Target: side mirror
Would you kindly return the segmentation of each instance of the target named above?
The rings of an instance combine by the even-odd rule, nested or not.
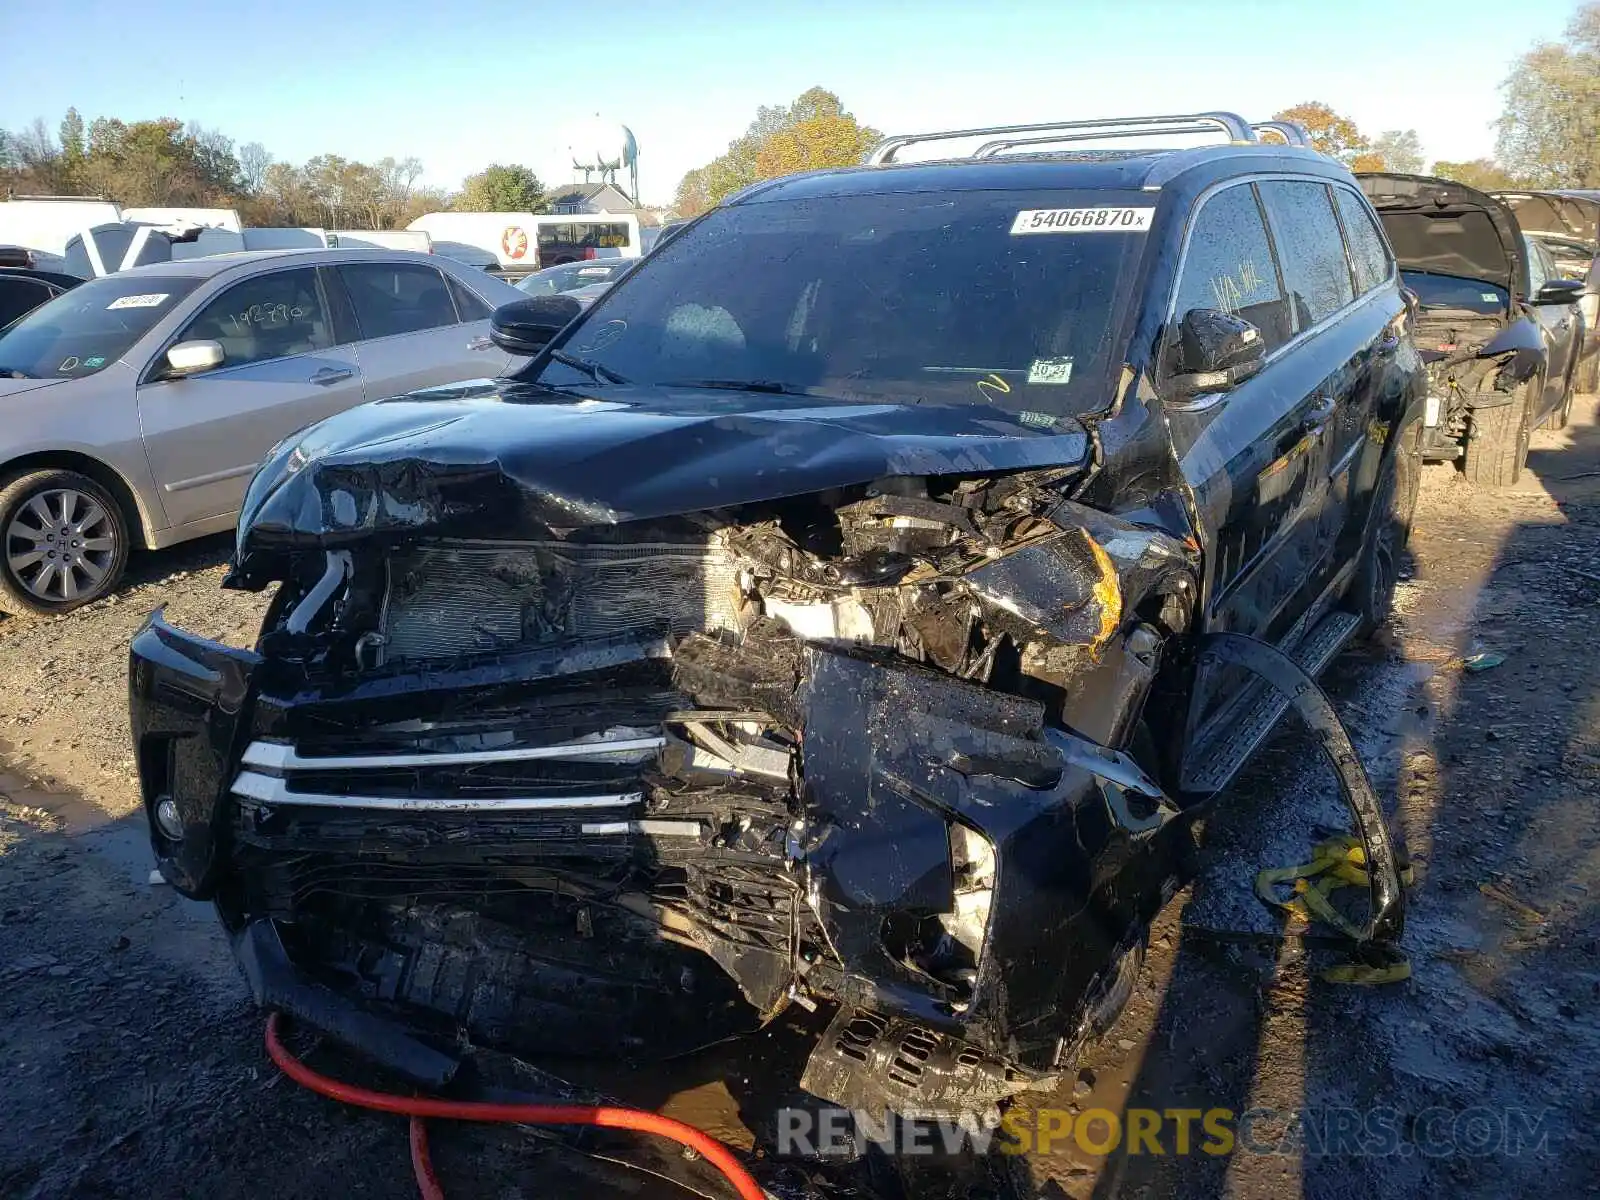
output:
[[[535,355],[545,348],[561,330],[583,311],[581,303],[564,295],[544,295],[507,303],[496,309],[492,317],[490,336],[495,345],[512,354],[528,356]]]
[[[1227,391],[1260,370],[1266,355],[1265,340],[1256,326],[1244,319],[1220,310],[1203,308],[1187,311],[1180,324],[1177,349],[1175,385],[1181,396],[1188,396]]]
[[[223,364],[225,357],[223,346],[215,340],[192,340],[178,343],[170,347],[165,354],[167,366],[165,374],[167,378],[181,378],[217,368]]]
[[[1582,281],[1562,278],[1548,280],[1532,299],[1532,303],[1542,305],[1575,303],[1585,286]]]

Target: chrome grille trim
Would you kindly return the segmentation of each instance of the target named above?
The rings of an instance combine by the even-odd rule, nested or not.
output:
[[[618,756],[631,754],[644,755],[660,750],[666,743],[664,735],[628,739],[461,752],[375,754],[371,755],[303,756],[291,744],[261,741],[252,742],[242,756],[242,765],[278,771],[327,771],[417,767],[444,767],[476,764],[547,760],[586,760],[619,761]]]
[[[328,808],[387,810],[406,812],[488,812],[559,811],[624,807],[644,802],[643,792],[591,795],[520,797],[449,796],[444,797],[391,796],[290,792],[286,780],[245,770],[237,776],[231,788],[233,795],[260,803]]]

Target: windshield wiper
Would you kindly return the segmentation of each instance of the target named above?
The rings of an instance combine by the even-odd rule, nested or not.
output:
[[[596,382],[609,382],[615,385],[626,385],[630,381],[621,375],[598,363],[557,350],[550,350],[545,352],[551,360],[583,372]]]
[[[670,381],[656,385],[663,387],[677,387],[803,396],[813,395],[810,389],[778,381],[767,380],[699,379]]]
[[[0,367],[0,377],[19,379],[33,379],[38,377],[26,372],[12,368]]]

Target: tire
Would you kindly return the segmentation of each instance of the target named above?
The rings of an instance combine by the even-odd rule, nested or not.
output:
[[[1387,620],[1391,612],[1404,549],[1409,539],[1421,479],[1420,460],[1413,450],[1414,435],[1408,433],[1401,437],[1383,469],[1374,494],[1368,528],[1351,588],[1350,599],[1361,621],[1360,634],[1369,637]]]
[[[1509,404],[1474,410],[1471,415],[1463,465],[1465,476],[1475,484],[1490,487],[1510,487],[1518,481],[1527,458],[1534,400],[1542,387],[1542,379],[1536,378],[1521,386]]]
[[[44,469],[0,479],[0,609],[17,616],[63,614],[107,595],[119,582],[126,568],[130,539],[127,521],[119,503],[104,487],[85,475],[65,469]]]

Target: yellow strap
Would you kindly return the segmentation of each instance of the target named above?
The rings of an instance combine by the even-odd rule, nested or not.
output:
[[[1287,912],[1305,923],[1320,919],[1353,941],[1360,941],[1363,933],[1332,905],[1329,894],[1342,887],[1367,887],[1370,883],[1364,847],[1357,838],[1347,835],[1325,840],[1314,845],[1310,862],[1293,866],[1263,869],[1255,877],[1255,892],[1264,902]],[[1327,982],[1372,985],[1395,982],[1411,977],[1409,963],[1403,960],[1379,967],[1357,962],[1342,964],[1324,970],[1320,977]],[[1414,878],[1409,864],[1400,871],[1402,885],[1410,887]],[[1293,896],[1280,899],[1277,889],[1285,884],[1292,885]]]

